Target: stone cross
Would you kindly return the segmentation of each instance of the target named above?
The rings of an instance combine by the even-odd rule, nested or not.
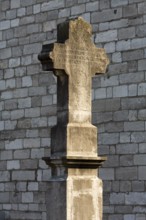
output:
[[[57,39],[58,42],[50,45],[44,45],[41,53],[38,58],[41,62],[44,70],[52,70],[57,77],[57,125],[52,129],[51,140],[52,153],[50,158],[44,158],[47,164],[49,164],[52,168],[52,180],[50,180],[50,188],[48,197],[48,219],[55,220],[102,220],[102,182],[97,176],[97,169],[105,159],[97,156],[97,129],[91,123],[91,89],[92,75],[105,73],[109,61],[105,53],[104,49],[98,48],[93,44],[91,39],[92,33],[91,26],[80,17],[77,19],[71,20],[63,23],[58,26]],[[65,211],[61,212],[61,207]],[[52,195],[52,201],[50,196],[50,195]]]

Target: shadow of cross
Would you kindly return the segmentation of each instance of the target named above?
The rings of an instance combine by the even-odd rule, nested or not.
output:
[[[68,109],[67,120],[70,123],[91,123],[91,88],[92,76],[98,74],[105,73],[109,61],[106,54],[104,49],[98,48],[94,45],[91,39],[92,33],[91,25],[86,22],[80,17],[77,19],[71,20],[62,24],[58,26],[58,35],[57,39],[58,43],[48,45],[48,50],[44,49],[38,58],[41,60],[45,70],[53,70],[55,74],[59,77],[60,82],[60,86],[58,86],[58,91],[64,90],[64,92],[61,96],[61,92],[58,92],[58,103],[60,103],[58,106],[58,113],[60,110],[60,118],[63,118],[63,110]],[[66,96],[66,100],[63,105],[61,100],[65,99]],[[68,84],[66,88],[63,84]],[[49,54],[45,55],[46,50]],[[65,74],[67,75],[67,79],[65,79]],[[68,93],[68,95],[65,94]]]

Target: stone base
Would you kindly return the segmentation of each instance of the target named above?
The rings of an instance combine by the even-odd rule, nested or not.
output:
[[[49,183],[49,189],[47,193],[47,219],[50,220],[102,220],[102,182],[97,176],[97,169],[76,169],[70,168],[72,169],[68,169],[68,177],[52,179]]]

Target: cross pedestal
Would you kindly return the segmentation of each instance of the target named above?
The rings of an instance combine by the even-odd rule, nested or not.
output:
[[[39,59],[42,64],[43,70],[52,70],[57,77],[57,125],[52,128],[51,137],[51,158],[44,158],[47,164],[52,167],[52,178],[49,182],[49,188],[47,196],[47,200],[48,220],[102,220],[102,182],[97,176],[98,167],[105,161],[105,158],[98,157],[97,148],[97,128],[91,124],[91,89],[92,75],[105,73],[109,61],[105,53],[104,49],[97,48],[91,41],[91,26],[80,17],[77,19],[71,20],[58,25],[57,30],[57,43],[48,45],[44,45],[42,51],[39,55]]]

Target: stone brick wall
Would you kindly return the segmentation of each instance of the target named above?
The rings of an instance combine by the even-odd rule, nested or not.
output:
[[[15,220],[47,220],[46,214],[45,193],[47,190],[47,183],[51,174],[50,170],[41,159],[44,155],[49,157],[50,151],[50,131],[52,126],[56,124],[56,81],[51,72],[42,72],[37,56],[41,49],[43,43],[50,43],[56,40],[56,25],[68,18],[80,15],[93,25],[93,39],[97,46],[105,48],[109,56],[111,62],[107,74],[96,76],[93,81],[93,122],[98,128],[99,155],[108,155],[108,160],[100,170],[100,176],[104,181],[104,220],[146,220],[146,195],[145,191],[146,187],[146,4],[145,0],[53,0],[49,1],[43,0],[0,0],[0,7],[0,119],[0,219]]]

